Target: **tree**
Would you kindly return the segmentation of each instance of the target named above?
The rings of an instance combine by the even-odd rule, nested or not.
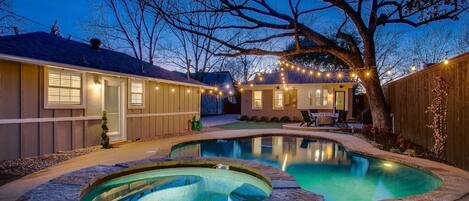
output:
[[[217,43],[216,43],[209,37],[204,37],[200,35],[179,30],[173,27],[170,27],[170,34],[168,37],[174,37],[178,43],[174,43],[174,40],[167,40],[167,43],[161,45],[161,47],[164,59],[162,61],[184,71],[188,70],[194,73],[197,78],[199,72],[207,72],[211,71],[216,67],[221,65],[224,61],[224,57],[218,57],[214,54],[223,46]],[[185,16],[192,19],[191,20],[198,24],[204,24],[207,28],[218,26],[220,22],[220,15],[197,15],[194,14]],[[213,36],[215,31],[200,29],[200,28],[196,31],[203,32],[209,36]],[[184,6],[182,3],[177,6]],[[177,1],[172,3],[177,4]]]
[[[261,70],[260,66],[261,60],[258,56],[242,55],[235,58],[229,59],[225,62],[223,66],[218,70],[223,71],[225,71],[223,70],[229,71],[232,76],[234,80],[245,83],[252,78],[258,73],[262,71]]]
[[[10,33],[14,32],[18,32],[18,24],[21,20],[16,16],[16,14],[9,10],[11,6],[11,4],[10,0],[0,0],[0,35],[10,34]]]
[[[231,51],[221,52],[217,55],[232,56],[237,56],[245,54],[252,55],[270,55],[282,57],[300,54],[317,52],[328,53],[340,59],[352,69],[359,72],[359,77],[362,81],[369,101],[373,119],[373,126],[386,132],[390,131],[391,123],[389,112],[379,78],[376,66],[376,44],[375,37],[377,30],[385,26],[399,24],[417,27],[439,20],[448,19],[454,19],[468,8],[467,2],[458,0],[404,0],[400,1],[388,0],[353,1],[339,0],[326,0],[316,3],[307,2],[300,0],[281,1],[288,5],[275,5],[264,0],[251,0],[189,1],[189,3],[200,5],[184,11],[162,2],[153,1],[149,4],[163,15],[166,22],[180,30],[204,36],[226,47]],[[307,17],[313,17],[316,13],[326,12],[334,14],[341,22],[336,29],[335,36],[331,37],[321,32],[317,25],[308,24]],[[217,27],[209,28],[182,17],[188,13],[193,14],[220,13],[224,14],[224,23]],[[292,38],[295,42],[295,48],[290,50],[268,49],[259,48],[256,44],[261,44],[279,38]],[[226,39],[230,30],[243,30],[259,37],[255,40],[248,40],[235,44]],[[223,35],[211,36],[194,28],[224,31]],[[340,30],[345,26],[350,26],[359,37],[358,41],[351,35]],[[313,41],[318,45],[311,47],[301,45],[301,37]],[[269,30],[268,35],[256,34],[262,29]],[[346,43],[345,47],[340,45]]]
[[[91,30],[95,34],[103,36],[106,41],[106,45],[115,49],[122,49],[129,50],[134,57],[143,61],[146,61],[152,64],[155,62],[157,46],[160,36],[160,35],[164,29],[164,25],[162,18],[158,12],[151,12],[147,1],[108,0],[104,0],[102,4],[97,6],[97,10],[101,10],[96,19],[94,19],[90,25]],[[111,13],[112,19],[108,21],[108,13]]]
[[[413,61],[413,64],[418,66],[427,64],[438,63],[440,62],[449,56],[456,53],[456,46],[455,39],[456,35],[455,31],[449,28],[443,29],[436,27],[437,28],[432,28],[425,32],[421,33],[411,41],[412,46],[411,50],[412,54],[410,55]]]

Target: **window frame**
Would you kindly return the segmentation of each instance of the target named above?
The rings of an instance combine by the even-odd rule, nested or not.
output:
[[[86,80],[86,73],[82,71],[70,69],[66,69],[58,67],[48,66],[44,66],[44,75],[43,73],[44,79],[43,87],[44,91],[44,109],[84,109],[86,106],[86,87],[85,83],[87,83]],[[65,104],[49,103],[49,73],[51,72],[67,72],[77,74],[79,74],[81,78],[80,97],[80,104]],[[57,87],[60,88],[67,88],[65,87]]]
[[[262,110],[263,108],[263,91],[261,90],[253,90],[252,93],[252,110]],[[255,92],[260,92],[260,107],[255,107]]]
[[[273,99],[272,104],[273,102],[272,107],[273,105],[272,109],[275,110],[284,110],[285,106],[284,95],[284,91],[282,90],[275,90],[274,88],[273,93]],[[277,92],[281,92],[282,99],[281,97],[282,102],[282,106],[280,107],[276,107],[276,100],[278,100],[276,94]]]
[[[140,109],[145,108],[145,88],[146,84],[144,79],[129,78],[128,81],[128,108],[131,109]],[[132,92],[132,86],[133,82],[141,82],[142,84],[142,103],[140,104],[136,104],[132,103],[132,94],[134,94],[134,92]]]

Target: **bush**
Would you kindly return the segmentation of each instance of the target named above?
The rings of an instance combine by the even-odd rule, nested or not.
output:
[[[269,118],[266,116],[262,116],[260,120],[260,121],[265,122],[269,122]]]
[[[260,119],[256,116],[252,116],[250,119],[250,121],[257,121]]]
[[[240,118],[240,121],[248,121],[249,119],[250,118],[246,115],[242,115]]]
[[[277,117],[273,117],[269,120],[272,122],[279,122],[279,118]]]
[[[281,122],[290,122],[290,117],[286,116],[282,116],[280,119]]]
[[[294,122],[300,122],[301,121],[298,117],[294,116],[292,120]]]

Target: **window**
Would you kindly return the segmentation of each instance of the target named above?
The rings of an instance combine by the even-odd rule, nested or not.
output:
[[[321,95],[321,90],[319,89],[318,88],[315,92],[315,100],[316,106],[321,106],[321,97],[322,93]]]
[[[262,91],[253,91],[253,100],[252,109],[262,109]]]
[[[130,102],[131,106],[143,106],[144,94],[144,85],[143,81],[139,80],[131,80],[130,93]]]
[[[323,97],[322,106],[327,106],[329,102],[332,102],[332,94],[329,94],[328,90],[327,89],[323,89]]]
[[[274,90],[274,96],[273,105],[273,109],[283,109],[284,105],[283,94],[284,94],[282,90]]]
[[[309,105],[312,106],[323,107],[328,106],[332,104],[332,94],[326,89],[313,89],[308,91]]]
[[[78,72],[52,69],[48,69],[46,74],[47,78],[47,106],[82,106],[83,104],[82,81],[83,77],[82,76],[83,74]]]

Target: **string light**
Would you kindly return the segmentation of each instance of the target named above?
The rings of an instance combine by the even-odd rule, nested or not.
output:
[[[444,62],[442,62],[446,65],[449,64],[449,60],[448,59],[444,59]]]
[[[187,93],[191,93],[191,90],[189,89],[186,90]]]
[[[326,77],[328,77],[328,78],[332,75],[330,73],[326,73]]]
[[[216,88],[213,90],[218,91],[218,87],[214,87]]]
[[[300,71],[300,67],[297,67],[296,70],[299,71]]]
[[[338,75],[337,75],[339,79],[341,79],[343,75],[341,74],[343,73],[338,73]]]
[[[368,77],[370,76],[370,72],[368,70],[366,73],[367,78]]]
[[[209,90],[209,94],[212,94],[213,92],[213,90]]]
[[[391,70],[389,70],[385,73],[387,73],[387,75],[391,75],[392,74]]]
[[[229,91],[229,95],[233,95],[233,91]]]
[[[252,87],[255,85],[252,83],[250,83],[249,86]]]
[[[321,76],[321,72],[318,71],[317,73],[317,77],[320,77]]]
[[[202,94],[203,93],[205,92],[205,89],[202,89],[200,90]]]
[[[411,66],[411,71],[416,71],[416,66],[414,65]]]
[[[243,92],[245,90],[242,88],[240,88],[240,92]]]
[[[305,73],[307,71],[304,69],[302,69],[302,73]]]
[[[223,95],[223,92],[220,91],[218,94],[221,96]]]
[[[309,72],[310,75],[313,75],[314,72],[311,70]]]

